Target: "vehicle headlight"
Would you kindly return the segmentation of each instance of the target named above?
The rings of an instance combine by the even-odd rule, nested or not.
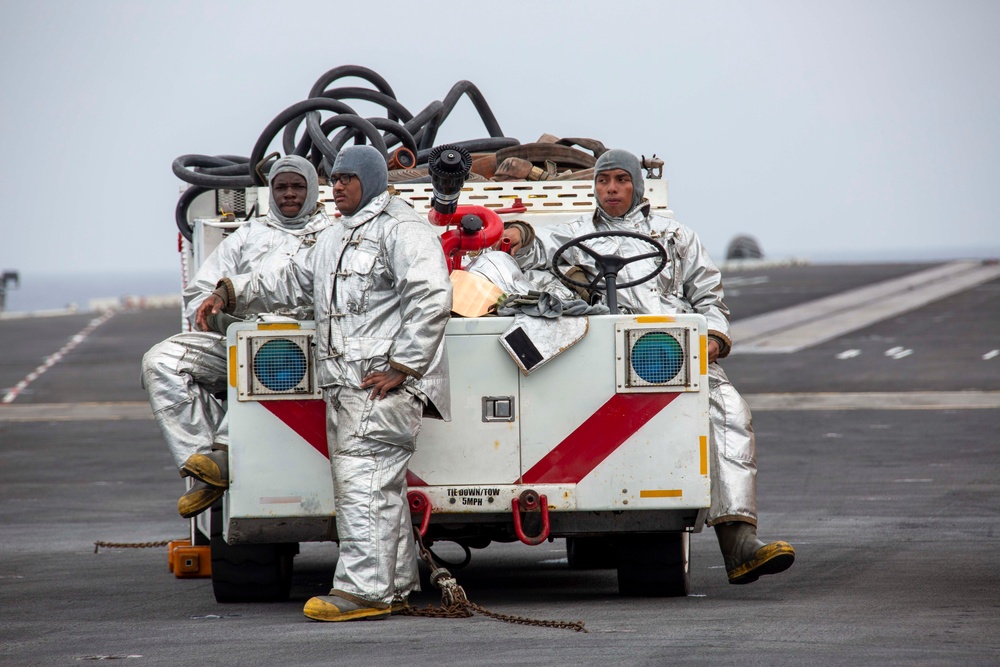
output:
[[[287,338],[276,338],[263,343],[253,356],[253,373],[258,382],[270,391],[277,392],[286,392],[294,388],[302,382],[308,370],[306,356],[303,350],[291,340]]]
[[[684,348],[673,334],[662,331],[654,331],[641,334],[631,347],[629,361],[632,369],[639,378],[649,384],[663,384],[669,382],[675,378],[684,370],[686,353]]]

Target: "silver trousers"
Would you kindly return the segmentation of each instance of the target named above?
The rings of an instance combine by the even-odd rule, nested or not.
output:
[[[177,334],[154,346],[143,356],[141,382],[146,391],[154,415],[178,468],[194,453],[209,453],[212,443],[229,444],[228,419],[221,403],[213,394],[227,389],[227,353],[225,336],[210,332],[192,332]]]
[[[413,453],[424,404],[410,392],[400,389],[391,390],[382,400],[369,399],[370,390],[335,387],[323,391],[327,405],[327,429],[334,486],[339,555],[332,587],[371,601],[390,603],[394,597],[402,597],[419,588],[416,552],[407,497],[406,475],[408,462]]]
[[[743,521],[757,525],[756,490],[756,471],[755,438],[752,426],[752,417],[749,407],[731,383],[722,368],[715,362],[709,365],[709,392],[710,446],[712,459],[713,481],[711,493],[711,504],[706,522],[710,526],[727,521]]]

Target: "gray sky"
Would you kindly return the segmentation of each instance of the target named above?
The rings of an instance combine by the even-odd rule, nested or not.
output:
[[[5,214],[0,223],[0,268],[34,271],[170,270],[178,265],[173,211],[181,183],[170,171],[172,159],[186,153],[247,155],[266,124],[284,108],[303,98],[319,75],[340,64],[363,64],[385,76],[404,105],[417,112],[463,78],[481,88],[506,134],[527,143],[542,134],[595,137],[609,146],[665,157],[672,206],[679,220],[696,229],[717,259],[736,233],[753,233],[769,256],[888,258],[1000,254],[994,193],[1000,169],[1000,2],[727,2],[378,2],[235,1],[155,2],[37,0],[0,3],[2,175]],[[438,135],[441,142],[486,136],[470,103],[463,101]]]

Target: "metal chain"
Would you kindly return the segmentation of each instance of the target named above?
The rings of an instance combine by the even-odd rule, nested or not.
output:
[[[95,543],[94,553],[97,554],[100,547],[109,548],[150,548],[167,546],[171,541],[161,541],[137,543],[114,543],[110,542],[96,541]]]
[[[468,600],[464,590],[446,568],[440,566],[435,560],[429,549],[425,546],[419,531],[415,527],[414,531],[421,557],[431,569],[430,582],[442,591],[442,605],[436,608],[430,605],[423,608],[410,607],[407,603],[398,613],[401,615],[442,618],[468,618],[477,613],[507,623],[566,629],[570,629],[579,632],[587,632],[582,621],[571,622],[535,619],[526,617],[494,612]]]

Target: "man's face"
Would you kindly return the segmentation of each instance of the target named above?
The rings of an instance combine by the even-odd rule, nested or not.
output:
[[[270,185],[275,201],[281,213],[287,217],[296,217],[304,206],[307,192],[307,181],[302,175],[291,172],[282,172],[272,179]]]
[[[356,212],[362,197],[362,186],[360,181],[357,176],[349,174],[335,174],[330,177],[333,183],[333,194],[335,203],[339,211],[343,215],[351,215]]]
[[[621,217],[631,209],[633,194],[633,187],[631,175],[626,171],[619,168],[600,172],[595,179],[595,188],[597,199],[604,211],[613,217]]]

